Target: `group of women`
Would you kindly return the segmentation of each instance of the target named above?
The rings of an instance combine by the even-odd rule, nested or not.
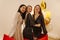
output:
[[[16,19],[16,25],[17,23],[16,28],[14,35],[12,36],[16,39],[14,40],[24,40],[24,38],[27,38],[29,40],[38,40],[38,38],[40,38],[43,34],[47,34],[47,31],[45,26],[44,19],[41,9],[40,5],[36,5],[34,8],[33,12],[33,16],[32,14],[31,16],[32,6],[30,5],[27,6],[23,4],[21,5],[20,6],[17,12]],[[24,22],[25,26],[23,30],[23,33],[21,33],[21,27]]]

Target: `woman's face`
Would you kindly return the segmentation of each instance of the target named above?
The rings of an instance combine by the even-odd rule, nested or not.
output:
[[[27,10],[27,12],[31,13],[30,12],[32,11],[32,7],[28,7]]]
[[[22,6],[20,9],[20,10],[23,14],[26,10],[26,6]]]
[[[34,10],[35,10],[35,13],[39,13],[40,11],[40,7],[38,6],[36,6]]]

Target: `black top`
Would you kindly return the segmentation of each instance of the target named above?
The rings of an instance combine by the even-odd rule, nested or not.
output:
[[[30,13],[26,15],[25,26],[24,30],[23,31],[23,37],[28,38],[31,40],[33,39],[33,35],[32,31],[33,27],[34,24],[32,15]]]
[[[35,37],[40,37],[41,35],[42,29],[43,31],[44,32],[42,33],[47,34],[47,31],[45,26],[44,19],[42,15],[39,15],[37,19],[35,20],[35,24],[41,24],[41,26],[39,27],[33,26],[33,32]]]
[[[29,12],[29,14],[27,14],[27,17],[25,23],[26,27],[31,27],[35,24],[34,23],[33,21],[34,21],[32,16]]]

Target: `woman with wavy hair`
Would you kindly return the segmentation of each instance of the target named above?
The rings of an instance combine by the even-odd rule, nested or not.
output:
[[[42,36],[42,32],[43,30],[43,34],[47,34],[47,31],[45,26],[44,19],[41,9],[39,5],[36,5],[34,8],[34,15],[33,16],[35,24],[33,27],[33,39],[36,40]]]

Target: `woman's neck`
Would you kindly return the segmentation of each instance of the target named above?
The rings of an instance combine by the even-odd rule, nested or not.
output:
[[[31,12],[26,12],[29,13]]]
[[[37,12],[35,12],[35,15],[39,15],[39,13]]]

